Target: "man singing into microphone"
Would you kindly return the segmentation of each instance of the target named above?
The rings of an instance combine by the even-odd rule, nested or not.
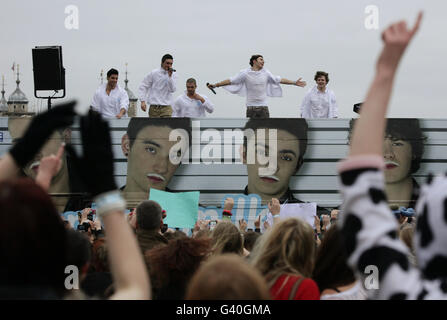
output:
[[[172,95],[176,90],[176,81],[177,77],[175,71],[172,67],[173,63],[173,58],[171,54],[166,54],[162,57],[161,64],[161,68],[155,69],[148,74],[143,80],[138,90],[139,96],[141,103],[141,108],[145,113],[147,109],[146,102],[149,102],[150,106],[149,111],[149,117],[154,118],[161,118],[172,117],[172,109],[171,105],[172,99]]]
[[[269,110],[267,104],[267,96],[274,97],[282,97],[282,89],[280,84],[295,85],[301,87],[305,87],[307,83],[300,78],[296,81],[292,81],[279,76],[275,76],[269,71],[264,68],[264,58],[260,55],[253,55],[250,59],[249,65],[252,67],[242,70],[239,74],[234,77],[215,84],[209,84],[208,87],[213,88],[224,86],[226,90],[232,93],[247,97],[246,104],[247,108],[246,115],[249,118],[269,118]]]

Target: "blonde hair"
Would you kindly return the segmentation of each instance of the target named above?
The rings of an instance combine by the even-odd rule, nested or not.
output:
[[[217,224],[211,235],[212,239],[212,251],[214,255],[226,253],[233,253],[241,255],[243,252],[243,239],[239,231],[236,226],[229,222],[224,221]]]
[[[260,238],[255,247],[252,253],[251,263],[266,277],[269,282],[269,286],[273,285],[279,275],[289,273],[301,275],[305,277],[311,277],[313,270],[315,255],[315,249],[314,232],[311,226],[307,223],[299,219],[291,218],[281,221],[275,225]]]
[[[189,283],[185,297],[186,300],[262,300],[271,299],[269,291],[265,280],[259,272],[251,266],[241,257],[234,254],[223,254],[225,255],[214,256],[202,264]]]

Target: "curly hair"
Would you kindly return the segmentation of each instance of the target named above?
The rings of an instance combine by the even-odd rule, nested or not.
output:
[[[419,121],[418,119],[409,119],[387,119],[387,122],[385,136],[392,138],[390,139],[407,141],[411,145],[412,149],[412,161],[409,174],[413,174],[419,170],[422,159],[424,152],[424,144],[426,140],[422,132]],[[350,126],[348,140],[351,140],[351,135],[356,119],[351,119],[349,126]]]
[[[146,261],[150,267],[149,269],[151,280],[153,287],[153,293],[154,299],[183,299],[185,291],[189,281],[202,262],[210,253],[210,239],[178,238],[169,241],[166,246],[158,247],[147,251],[145,255]]]
[[[326,83],[329,83],[329,74],[327,72],[321,71],[317,71],[314,77],[314,80],[317,81],[317,79],[321,77],[325,77],[326,81]]]

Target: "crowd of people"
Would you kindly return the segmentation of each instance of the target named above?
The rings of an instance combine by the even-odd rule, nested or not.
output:
[[[213,113],[214,105],[206,95],[196,92],[197,86],[197,80],[193,78],[186,79],[186,91],[175,99],[173,95],[176,91],[177,75],[176,70],[172,68],[174,61],[173,56],[167,53],[162,57],[160,68],[154,69],[144,78],[139,87],[138,92],[142,112],[147,112],[147,106],[149,105],[148,117],[153,118],[190,117],[205,117],[207,113]],[[207,87],[216,95],[215,88],[222,87],[231,93],[246,97],[246,118],[269,118],[270,114],[268,106],[267,97],[283,97],[281,84],[305,87],[307,83],[300,78],[294,81],[274,75],[268,70],[264,68],[264,59],[262,55],[252,55],[249,61],[250,67],[239,72],[236,76],[213,84],[207,83]],[[118,70],[112,68],[107,73],[107,83],[102,85],[96,90],[90,107],[105,117],[121,119],[126,116],[129,105],[129,99],[125,90],[118,85]],[[316,84],[306,95],[302,103],[300,117],[305,118],[338,118],[338,108],[334,92],[327,87],[329,80],[329,73],[322,71],[317,71],[314,78]]]
[[[384,168],[391,163],[383,152],[392,146],[393,136],[386,127],[386,114],[397,69],[404,52],[419,28],[422,18],[421,13],[414,27],[409,29],[404,21],[394,24],[383,32],[384,47],[378,60],[376,74],[359,118],[352,126],[349,157],[338,165],[343,204],[339,210],[318,213],[313,226],[297,218],[281,219],[281,199],[272,196],[267,203],[273,223],[265,222],[261,234],[261,219],[256,219],[253,229],[247,229],[247,221],[241,220],[235,226],[230,219],[235,202],[230,197],[225,200],[222,221],[198,220],[190,236],[165,224],[166,213],[157,202],[150,200],[140,201],[125,219],[126,188],[139,187],[139,178],[135,175],[121,191],[114,181],[114,166],[109,125],[101,114],[93,110],[80,118],[82,149],[81,155],[68,143],[62,143],[54,149],[54,154],[41,158],[33,179],[20,177],[18,172],[32,163],[49,138],[64,131],[75,119],[75,102],[63,104],[33,118],[0,162],[0,298],[39,299],[170,299],[321,300],[406,299],[422,299],[445,298],[447,293],[446,279],[447,255],[445,243],[447,177],[429,178],[427,185],[419,187],[419,196],[415,205],[411,201],[393,210],[388,204]],[[78,171],[77,183],[87,190],[96,205],[96,209],[86,208],[80,212],[76,231],[62,218],[49,194],[52,182],[67,163]],[[289,80],[273,76],[265,69],[262,75],[251,74],[262,70],[263,58],[259,56],[250,61],[254,70],[245,70],[236,77],[209,87],[226,86],[235,93],[245,89],[239,85],[253,77],[265,78],[274,93],[280,83],[291,84]],[[174,90],[172,58],[162,61],[169,67],[144,79],[148,89],[158,79],[168,79],[163,90]],[[113,93],[106,85],[103,89],[109,93],[97,92],[97,104],[108,103],[122,94],[119,90]],[[262,117],[269,114],[263,101],[254,106],[250,100],[247,116]],[[164,100],[150,101],[149,113],[159,116],[171,112],[163,107]],[[212,110],[213,106],[206,97],[198,94],[194,99],[202,102],[202,112]],[[372,285],[365,270],[371,266],[377,267],[379,275]],[[336,114],[330,101],[325,112],[303,108],[303,113]],[[131,140],[123,141],[123,149],[130,153],[138,147]],[[301,149],[295,153],[296,160],[291,168],[295,173],[301,164]],[[315,78],[320,89],[329,81],[326,73]],[[140,130],[151,130],[135,123],[135,128],[128,131],[128,135],[137,135]],[[193,78],[187,81],[188,94],[197,86]],[[309,100],[318,100],[318,92],[309,92]],[[289,190],[286,184],[278,195],[282,197]],[[118,111],[122,117],[126,110],[124,102]],[[247,189],[257,188],[259,184],[249,182]],[[68,274],[66,269],[77,270],[76,274]],[[117,81],[117,72],[109,76]],[[406,180],[412,190],[411,177]],[[416,158],[414,165],[416,171],[419,165]],[[416,217],[409,213],[410,209],[416,212]],[[184,111],[175,107],[175,113]]]

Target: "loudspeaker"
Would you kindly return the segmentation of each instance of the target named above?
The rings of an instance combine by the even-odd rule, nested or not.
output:
[[[65,70],[62,63],[62,46],[41,46],[33,48],[32,50],[34,82],[35,91],[42,90],[65,90]]]

